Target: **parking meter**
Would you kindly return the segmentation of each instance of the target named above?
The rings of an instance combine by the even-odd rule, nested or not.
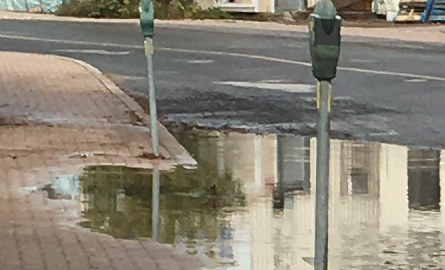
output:
[[[309,20],[310,46],[310,51],[312,62],[312,72],[315,78],[319,81],[330,81],[336,77],[337,68],[340,52],[340,47],[341,39],[340,35],[341,21],[341,17],[336,15],[335,8],[330,0],[320,0],[315,9],[313,14],[310,15]]]
[[[141,0],[139,5],[140,19],[140,24],[142,35],[146,38],[152,38],[154,35],[154,11],[153,2],[149,0]]]

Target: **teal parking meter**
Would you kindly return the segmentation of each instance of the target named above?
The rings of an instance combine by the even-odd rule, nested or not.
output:
[[[310,46],[310,52],[312,60],[312,72],[315,78],[319,81],[330,81],[336,77],[336,73],[340,52],[341,35],[340,37],[341,17],[336,15],[335,7],[331,1],[321,0],[317,4],[313,14],[310,15],[309,20]]]
[[[154,8],[152,0],[141,0],[139,6],[140,18],[140,22],[141,32],[145,39],[144,42],[145,53],[147,60],[148,79],[149,87],[148,91],[149,96],[150,124],[150,129],[152,142],[152,146],[153,154],[158,157],[159,155],[159,146],[157,126],[158,124],[157,117],[156,100],[154,79],[153,62],[153,57],[154,51],[153,47],[154,25]]]
[[[152,38],[154,35],[154,11],[153,2],[149,0],[141,0],[139,5],[140,19],[140,24],[142,35],[146,38]]]

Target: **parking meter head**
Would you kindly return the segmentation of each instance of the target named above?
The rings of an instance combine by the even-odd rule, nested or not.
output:
[[[154,11],[153,2],[149,0],[141,0],[139,5],[140,19],[140,23],[141,31],[143,36],[146,37],[152,38],[154,35]]]
[[[321,15],[314,13],[310,15],[309,20],[310,47],[310,51],[312,62],[312,72],[315,78],[320,81],[330,81],[336,77],[337,68],[340,52],[341,38],[340,34],[341,24],[341,17],[335,15],[335,7],[333,13],[328,3],[324,10],[325,12]]]
[[[331,19],[335,18],[336,14],[336,9],[332,1],[330,0],[319,0],[316,4],[314,10],[314,14],[318,15],[320,18],[325,19]]]

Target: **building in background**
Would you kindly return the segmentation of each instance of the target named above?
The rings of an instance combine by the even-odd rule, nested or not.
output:
[[[0,10],[20,11],[25,12],[47,13],[51,13],[55,12],[58,8],[65,0],[0,0]]]
[[[305,9],[304,0],[197,0],[197,2],[201,7],[205,9],[215,7],[221,8],[223,10],[229,12],[261,13],[271,13],[282,12],[287,10],[300,11],[304,11]]]

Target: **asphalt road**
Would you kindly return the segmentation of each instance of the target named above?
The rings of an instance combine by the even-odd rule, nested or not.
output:
[[[310,72],[309,51],[306,36],[302,34],[241,30],[230,31],[214,28],[191,28],[157,27],[155,39],[155,79],[159,113],[165,123],[183,123],[214,128],[243,129],[265,132],[288,132],[307,135],[315,134],[316,113],[314,99],[314,80]],[[440,147],[445,140],[445,91],[444,48],[431,44],[402,44],[391,41],[374,39],[344,38],[338,77],[333,83],[332,137],[353,138],[403,144]],[[85,61],[98,68],[145,106],[147,89],[146,64],[138,25],[122,24],[86,23],[2,20],[0,24],[0,50],[54,54],[70,57]]]

